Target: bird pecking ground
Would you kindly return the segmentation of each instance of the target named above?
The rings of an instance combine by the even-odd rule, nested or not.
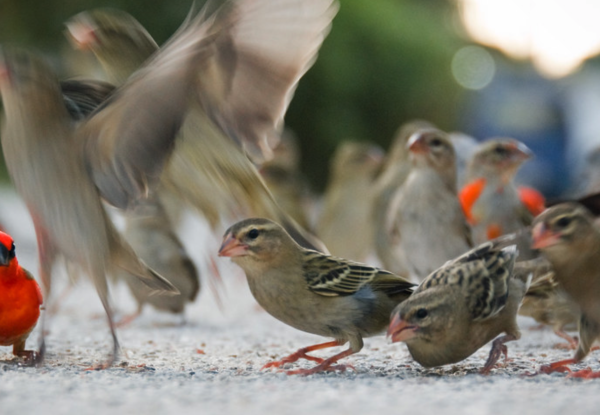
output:
[[[10,347],[0,347],[0,413],[91,414],[112,411],[116,413],[238,414],[299,413],[305,414],[342,413],[346,415],[372,413],[408,413],[412,415],[438,413],[475,414],[502,413],[553,414],[572,412],[590,413],[600,407],[600,379],[593,381],[566,378],[564,374],[525,376],[543,364],[570,357],[571,351],[553,348],[561,340],[548,329],[538,330],[532,320],[521,317],[522,339],[508,344],[510,362],[493,370],[487,378],[478,374],[487,357],[488,345],[463,362],[434,369],[424,369],[412,360],[404,344],[391,344],[383,336],[367,339],[363,351],[343,361],[354,365],[355,371],[318,374],[306,377],[288,376],[281,372],[259,370],[268,361],[280,358],[304,346],[325,340],[287,327],[259,309],[250,295],[242,272],[225,259],[217,259],[223,280],[222,310],[218,307],[207,281],[208,268],[201,266],[203,285],[200,297],[186,312],[185,324],[181,318],[146,309],[140,318],[118,331],[122,353],[115,367],[102,371],[84,370],[102,361],[109,352],[111,341],[102,308],[92,286],[84,280],[77,283],[60,303],[47,328],[47,360],[43,368],[25,368],[13,360]],[[37,267],[34,233],[25,208],[11,192],[0,192],[0,220],[16,241],[18,261],[36,274]],[[188,218],[182,235],[187,248],[200,265],[206,249],[216,253],[219,241],[208,241],[205,226]],[[113,288],[113,301],[119,317],[133,311],[135,304],[123,283]],[[579,366],[600,370],[598,350]],[[59,270],[53,297],[59,297],[68,283]],[[39,326],[26,344],[35,349]],[[288,367],[310,367],[315,363],[301,361]],[[315,353],[325,357],[339,349],[330,349]]]

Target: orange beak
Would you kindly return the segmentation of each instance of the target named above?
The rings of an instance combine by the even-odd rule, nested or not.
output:
[[[560,239],[559,235],[549,230],[545,227],[544,223],[538,223],[534,228],[532,232],[532,237],[533,241],[532,246],[533,249],[542,249],[556,244]]]
[[[407,323],[399,317],[399,314],[396,314],[392,319],[387,332],[387,336],[391,338],[393,343],[398,342],[405,341],[412,338],[416,336],[416,330],[419,328],[416,326],[412,326]]]
[[[223,257],[234,257],[243,256],[247,255],[248,247],[247,245],[240,243],[237,239],[233,237],[231,233],[228,233],[224,238],[224,240],[218,252],[218,256]]]

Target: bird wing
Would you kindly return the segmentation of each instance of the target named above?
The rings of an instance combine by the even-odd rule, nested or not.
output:
[[[413,284],[403,278],[383,270],[358,263],[307,250],[303,267],[303,272],[309,289],[317,294],[330,297],[339,296],[346,296],[354,294],[367,284],[374,290],[382,291],[389,295],[393,295],[402,292],[412,291]]]
[[[187,20],[169,42],[142,68],[104,102],[76,132],[85,142],[87,169],[103,197],[110,203],[121,208],[127,208],[138,200],[147,196],[149,189],[157,180],[168,157],[173,149],[176,136],[185,116],[190,98],[190,89],[194,84],[198,63],[206,60],[211,53],[211,45],[214,39],[212,19],[206,17],[203,12]]]
[[[68,111],[73,120],[78,121],[84,120],[100,106],[112,93],[116,88],[112,85],[105,82],[93,80],[67,80],[61,82],[60,85],[64,101]]]
[[[456,285],[460,287],[467,301],[468,307],[474,320],[482,320],[492,317],[502,310],[508,298],[508,282],[512,274],[517,252],[515,244],[499,250],[493,243],[484,243],[463,255],[445,264],[439,269],[428,276],[414,292],[419,292],[437,285]]]
[[[270,158],[272,148],[276,145],[283,123],[283,118],[299,80],[314,63],[318,50],[327,34],[332,20],[337,11],[337,2],[333,0],[256,0],[252,1],[237,1],[230,9],[230,29],[222,33],[215,43],[214,53],[209,64],[202,68],[199,79],[199,94],[211,119],[231,137],[243,146],[257,162]]]

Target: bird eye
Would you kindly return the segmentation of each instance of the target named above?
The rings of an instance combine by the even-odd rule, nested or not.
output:
[[[428,312],[426,309],[422,308],[419,309],[418,309],[415,315],[417,318],[422,319],[428,316]]]
[[[11,258],[11,259],[15,257],[16,256],[15,245],[13,241],[11,248],[11,250],[9,252],[9,258]]]
[[[433,138],[430,143],[432,147],[438,147],[442,145],[442,141],[440,139],[436,138]]]
[[[570,225],[571,221],[572,221],[570,217],[562,216],[564,217],[562,217],[556,221],[556,226],[561,227],[559,228],[564,228]]]
[[[494,149],[494,151],[495,153],[500,156],[505,156],[508,152],[508,150],[506,148],[499,146]]]
[[[259,231],[256,229],[251,229],[248,233],[248,237],[252,239],[256,239],[259,235]]]

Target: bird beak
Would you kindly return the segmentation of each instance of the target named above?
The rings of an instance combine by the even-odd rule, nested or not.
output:
[[[234,257],[243,256],[247,255],[248,247],[247,245],[241,243],[229,233],[224,238],[224,240],[218,252],[218,256],[223,257]]]
[[[400,318],[399,314],[395,314],[390,324],[387,332],[387,336],[390,337],[393,343],[398,342],[405,341],[412,338],[416,336],[416,331],[419,327],[410,325]]]
[[[86,50],[91,48],[98,40],[94,30],[93,26],[87,22],[79,22],[71,22],[66,24],[67,28],[68,38],[71,40],[75,47],[81,50]]]
[[[0,266],[8,266],[11,260],[9,251],[4,245],[0,244]]]
[[[521,142],[515,142],[510,144],[510,148],[512,151],[512,159],[516,162],[521,163],[532,158],[534,154],[526,145]]]
[[[407,143],[407,147],[410,152],[417,154],[424,154],[428,152],[428,149],[423,140],[421,139],[423,135],[419,132],[413,134],[410,138]]]
[[[533,229],[532,233],[532,237],[533,241],[532,246],[533,249],[542,249],[554,245],[559,241],[560,237],[559,235],[549,230],[545,227],[544,223],[538,223]]]

